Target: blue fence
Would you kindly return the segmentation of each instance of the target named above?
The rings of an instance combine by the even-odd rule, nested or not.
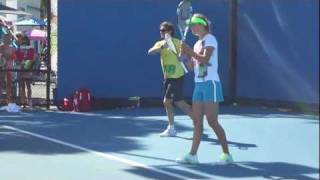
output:
[[[162,76],[160,66],[159,56],[147,56],[147,51],[159,37],[159,24],[166,19],[176,24],[176,7],[180,0],[89,0],[67,0],[59,2],[59,44],[58,83],[57,92],[60,99],[81,87],[87,87],[91,90],[93,95],[99,98],[126,98],[132,96],[136,96],[158,98],[162,97]],[[246,0],[239,1],[238,25],[237,92],[238,96],[271,100],[280,100],[313,103],[318,103],[319,93],[319,44],[318,1],[310,0],[285,0],[281,1],[271,0],[266,1]],[[219,71],[223,84],[225,95],[228,96],[229,37],[229,0],[202,0],[193,2],[194,11],[204,13],[213,23],[213,32],[219,41]],[[185,95],[190,97],[193,89],[193,73],[187,74]],[[188,42],[191,46],[195,41],[195,37],[189,33]]]

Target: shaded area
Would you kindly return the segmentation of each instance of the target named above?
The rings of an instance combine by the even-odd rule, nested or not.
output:
[[[154,166],[152,167],[181,175],[187,175],[191,178],[202,179],[210,179],[214,177],[231,178],[250,178],[257,177],[268,179],[276,179],[307,180],[314,180],[318,178],[314,178],[316,174],[319,176],[319,169],[313,167],[302,165],[284,162],[236,162],[233,164],[229,164],[227,165],[219,163],[204,163],[196,165],[191,165],[171,164],[173,160],[144,155],[129,153],[120,153],[123,154],[157,160],[161,160],[167,162],[167,164],[163,165]],[[128,169],[127,171],[147,177],[150,175],[143,170],[138,168],[134,168],[132,169]],[[186,170],[180,171],[175,168],[183,167]]]
[[[134,138],[137,137],[144,137],[155,133],[159,133],[167,124],[165,117],[165,113],[163,109],[155,108],[143,108],[135,109],[130,108],[126,109],[117,109],[110,111],[99,111],[87,113],[81,113],[46,111],[41,111],[25,112],[16,114],[12,114],[4,112],[0,112],[0,125],[6,125],[11,126],[61,140],[67,142],[99,151],[106,152],[121,152],[146,148]],[[63,150],[55,148],[48,148],[49,146],[41,140],[30,140],[30,137],[20,133],[10,132],[8,130],[2,129],[0,132],[0,151],[19,151],[27,153],[39,153],[48,154],[63,153],[78,152],[78,150]],[[243,108],[228,106],[221,107],[221,114],[228,115],[238,115],[252,117],[263,120],[266,118],[303,118],[305,123],[319,124],[319,120],[317,116],[308,116],[300,114],[288,113],[282,113],[274,109],[255,108]],[[229,145],[236,147],[240,149],[256,148],[257,145],[249,143],[228,141]],[[176,127],[181,133],[185,131],[192,131],[192,127],[187,127],[176,122]],[[218,145],[219,143],[217,139],[209,138],[208,134],[204,134],[202,140]],[[179,138],[191,140],[191,137],[187,137],[177,136]],[[177,119],[177,121],[192,121],[189,119]],[[184,115],[184,114],[177,110],[177,115]],[[24,143],[29,145],[20,145]]]
[[[163,108],[130,108],[126,109],[115,109],[111,111],[98,111],[87,113],[82,113],[47,111],[41,111],[25,112],[14,114],[4,112],[0,112],[0,126],[5,125],[14,127],[60,140],[91,149],[102,152],[116,153],[118,155],[129,156],[129,159],[136,159],[140,162],[150,162],[146,164],[161,164],[151,167],[182,176],[196,179],[243,178],[288,179],[300,179],[313,180],[318,173],[319,169],[305,165],[299,164],[301,161],[296,164],[285,162],[277,162],[273,159],[270,159],[271,162],[239,162],[233,165],[209,164],[201,164],[197,166],[182,166],[175,163],[173,158],[166,158],[153,156],[150,150],[155,151],[140,139],[147,138],[154,133],[158,134],[167,124],[165,113]],[[57,144],[16,132],[4,128],[0,128],[0,153],[13,152],[40,155],[46,155],[87,153],[82,151]],[[290,119],[298,119],[300,124],[311,123],[317,125],[319,121],[316,116],[312,116],[300,114],[280,112],[274,109],[254,108],[244,108],[228,106],[222,106],[221,113],[225,122],[230,118],[237,118],[238,116],[242,119],[248,117],[255,121],[265,121],[269,118]],[[121,171],[132,173],[146,179],[176,179],[167,175],[145,169],[129,167]],[[182,135],[185,131],[192,132],[192,124],[190,119],[185,116],[178,116],[176,125]],[[228,141],[229,146],[247,150],[251,148],[258,148],[258,145],[248,142]],[[217,145],[220,143],[214,138],[210,138],[208,134],[204,134],[201,140]],[[179,136],[182,140],[191,141],[190,137],[185,137]],[[177,110],[177,115],[184,115],[184,114]]]
[[[67,147],[63,145],[54,143],[37,138],[17,132],[11,130],[3,129],[5,128],[0,128],[0,145],[1,143],[0,150],[1,152],[10,151],[21,153],[43,154],[60,153],[66,153],[64,154],[73,153],[77,151],[77,150]]]
[[[48,112],[35,112],[14,114],[0,113],[0,125],[4,125],[13,126],[21,129],[53,138],[88,148],[103,152],[117,152],[144,149],[145,147],[136,140],[131,138],[147,136],[154,133],[158,133],[165,127],[167,122],[163,120],[159,120],[144,118],[142,119],[138,118],[136,113],[142,113],[143,110],[134,110],[132,109],[127,112],[114,110],[109,114],[104,112],[84,113],[70,113]],[[23,134],[1,129],[0,134],[0,151],[17,151],[26,153],[47,154],[70,153],[75,153],[80,151],[74,149],[70,150],[71,149],[66,150],[49,146],[50,143],[35,139]],[[149,115],[163,114],[157,109],[148,111]],[[190,128],[176,124],[180,131],[190,130]]]
[[[149,179],[164,180],[183,180],[183,178],[174,177],[166,175],[161,174],[156,172],[149,171],[145,169],[137,168],[132,168],[130,169],[126,169],[125,171],[139,175],[145,177]],[[185,170],[170,168],[166,168],[162,167],[164,168],[156,168],[168,172],[173,173],[184,177],[188,177],[190,179],[205,179],[205,177]]]
[[[227,141],[227,142],[230,148],[231,147],[237,147],[239,149],[243,150],[247,150],[249,148],[256,148],[257,146],[256,144],[244,143],[237,142],[231,141]],[[201,141],[212,142],[212,144],[216,145],[220,145],[220,143],[218,139],[209,138],[209,135],[204,133],[202,136],[202,137]],[[192,137],[187,137],[177,136],[177,138],[179,138],[192,141]]]
[[[302,165],[283,162],[239,162],[235,164],[224,165],[219,163],[213,164],[188,165],[183,166],[196,172],[200,172],[208,176],[210,175],[219,179],[218,177],[229,179],[230,178],[251,178],[258,177],[256,178],[275,179],[308,180],[316,180],[317,178],[306,176],[311,174],[315,175],[315,174],[319,173],[319,169],[307,166]],[[174,172],[176,170],[172,169],[177,165],[172,166],[162,165],[156,167],[161,169],[165,169],[170,172]],[[137,170],[133,173],[141,174],[143,171]],[[205,178],[197,178],[202,179],[212,179],[207,177]]]

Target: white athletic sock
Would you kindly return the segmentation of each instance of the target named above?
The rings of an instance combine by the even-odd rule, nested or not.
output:
[[[169,129],[174,129],[174,125],[172,124],[171,126],[169,123],[168,128]]]

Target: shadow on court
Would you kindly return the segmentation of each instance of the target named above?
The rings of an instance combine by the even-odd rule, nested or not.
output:
[[[167,121],[162,119],[157,119],[158,115],[164,117],[165,113],[163,109],[144,108],[142,109],[131,109],[125,112],[123,109],[104,112],[99,111],[90,113],[45,112],[46,111],[27,112],[12,114],[4,112],[0,112],[0,125],[6,125],[11,126],[36,133],[63,141],[72,143],[77,145],[104,152],[117,152],[133,150],[144,149],[145,147],[135,140],[130,138],[147,136],[151,134],[158,133],[166,126]],[[27,153],[60,154],[58,153],[73,153],[82,152],[77,150],[55,145],[50,145],[52,143],[30,137],[30,136],[4,129],[0,129],[0,151],[19,151]],[[309,121],[306,123],[319,123],[319,119],[315,116],[307,116],[296,114],[280,113],[274,109],[252,108],[236,108],[227,106],[220,109],[222,114],[240,114],[243,116],[254,117],[257,119],[273,118],[285,116],[287,118],[303,118]],[[256,148],[255,144],[228,141],[228,145],[241,149]],[[210,138],[205,133],[202,138],[203,141],[211,142],[215,145],[219,144],[218,140]],[[188,131],[192,131],[191,127],[184,126],[180,124],[175,124],[180,132]],[[184,137],[178,136],[180,139],[191,140],[191,137]],[[184,115],[184,114],[177,110],[177,115]]]
[[[164,120],[151,119],[146,118],[138,119],[134,109],[127,113],[120,112],[115,111],[110,114],[104,112],[84,113],[78,113],[38,112],[20,113],[18,114],[0,113],[0,126],[3,125],[11,126],[35,133],[39,134],[88,148],[103,152],[118,152],[142,149],[146,148],[136,140],[131,138],[142,137],[155,133],[159,133],[168,123]],[[32,137],[24,134],[1,128],[0,129],[0,151],[17,151],[26,153],[47,154],[72,153],[82,153],[82,151],[65,147]],[[162,115],[164,113],[158,110],[152,111],[146,113],[153,116]],[[191,128],[179,125],[177,125],[180,131],[192,130]],[[140,110],[138,115],[141,117]]]
[[[243,150],[247,150],[249,148],[255,148],[258,146],[254,144],[244,143],[237,142],[231,141],[227,141],[227,142],[230,148],[231,147],[237,147],[239,149]],[[218,139],[209,138],[209,135],[204,133],[202,136],[201,142],[202,141],[210,142],[214,145],[219,145],[220,147],[220,141],[219,143]],[[192,141],[192,138],[191,137],[187,137],[177,136],[177,138],[188,140]]]
[[[186,171],[174,169],[177,166],[182,166],[180,165],[166,165],[156,166],[156,168],[177,174],[182,175],[186,175],[192,179],[217,179],[222,178],[226,179],[239,178],[252,178],[275,179],[280,180],[280,179],[303,180],[316,180],[316,178],[306,176],[306,174],[315,174],[319,172],[318,169],[302,165],[288,163],[282,162],[239,162],[235,164],[224,165],[220,164],[211,164],[189,165],[184,165],[184,167],[192,171],[184,170]],[[130,169],[126,171],[143,176],[152,178],[154,174],[151,174],[142,169]]]
[[[249,178],[309,180],[314,180],[316,178],[307,176],[307,174],[319,174],[319,169],[300,164],[299,160],[296,164],[285,162],[275,162],[274,158],[271,162],[238,162],[232,165],[222,165],[217,163],[203,164],[195,166],[182,166],[175,163],[173,159],[161,158],[167,156],[153,156],[150,152],[144,153],[151,150],[144,144],[140,140],[153,134],[157,134],[166,127],[167,122],[163,108],[142,108],[140,109],[101,111],[82,113],[49,112],[43,111],[24,112],[15,114],[0,112],[0,127],[4,125],[10,126],[34,133],[39,134],[100,152],[112,152],[125,157],[129,156],[133,159],[141,159],[151,163],[151,167],[167,172],[193,179],[216,179]],[[5,128],[0,128],[0,152],[16,152],[28,154],[40,154],[48,155],[63,154],[86,153],[86,152],[37,138]],[[283,113],[271,109],[269,110],[258,108],[245,108],[223,107],[220,111],[226,120],[235,117],[227,115],[241,115],[242,118],[254,118],[255,121],[268,121],[268,118],[280,118],[279,121],[283,118],[299,118],[298,124],[319,124],[319,120],[317,116],[313,116],[290,113]],[[165,174],[140,168],[128,167],[122,170],[145,178],[156,179],[173,179],[178,177],[170,177]],[[192,130],[192,121],[188,118],[178,117],[176,126],[181,133],[188,131],[186,134],[176,137],[191,144],[191,135],[187,136]],[[235,140],[233,141],[228,141],[229,147],[235,147],[241,150],[246,150],[252,148],[258,148],[258,145],[246,141],[243,142]],[[219,145],[218,139],[210,138],[207,134],[203,134],[202,141],[208,142],[214,145]],[[154,162],[161,162],[162,164],[154,165]],[[185,115],[178,111],[177,111],[177,115]]]

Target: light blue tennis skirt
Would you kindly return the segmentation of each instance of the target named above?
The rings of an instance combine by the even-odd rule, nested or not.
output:
[[[208,80],[210,81],[200,82],[196,82],[193,94],[193,99],[192,97],[193,102],[220,102],[224,101],[223,94],[222,86],[220,82],[214,81]]]

